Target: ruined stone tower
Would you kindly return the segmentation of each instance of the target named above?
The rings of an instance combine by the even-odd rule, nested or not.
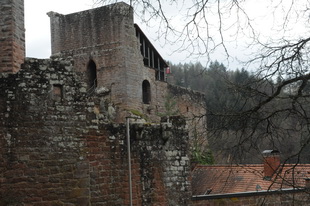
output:
[[[0,34],[0,72],[16,73],[19,69],[24,60],[25,56],[25,39],[24,16],[24,0],[1,0],[0,3],[0,29],[1,27]]]
[[[190,171],[188,121],[180,117],[171,117],[169,122],[159,122],[160,117],[156,113],[165,111],[165,96],[170,93],[174,97],[181,115],[194,114],[205,109],[199,105],[203,100],[203,95],[185,89],[170,85],[165,80],[164,68],[166,63],[140,29],[133,22],[133,10],[128,4],[120,3],[67,15],[50,12],[52,39],[52,57],[47,59],[24,58],[23,26],[16,28],[17,22],[23,22],[22,0],[0,1],[1,20],[15,23],[12,28],[1,24],[0,31],[10,31],[12,36],[1,40],[1,47],[8,49],[0,51],[1,62],[15,62],[10,65],[0,65],[0,107],[0,205],[94,205],[129,205],[130,200],[135,205],[189,205],[191,190],[189,181]],[[133,119],[140,115],[142,121],[133,121],[124,125],[125,117]],[[8,11],[15,11],[7,18],[1,18]],[[129,188],[134,192],[130,199]],[[18,17],[10,19],[15,13]]]
[[[126,116],[131,115],[132,112],[141,114],[149,120],[157,122],[160,120],[159,115],[166,112],[165,103],[169,94],[173,96],[178,105],[176,106],[182,115],[195,114],[194,116],[200,116],[206,110],[202,107],[204,100],[203,95],[186,90],[174,87],[166,82],[166,77],[165,70],[168,66],[167,64],[139,27],[140,26],[134,24],[132,7],[122,2],[116,4],[66,15],[53,12],[48,13],[51,24],[52,56],[57,57],[69,56],[74,59],[75,71],[84,74],[87,91],[88,96],[96,96],[98,91],[105,91],[107,95],[105,101],[112,105],[116,113],[115,122],[124,122]]]
[[[160,81],[155,81],[155,71],[149,68],[144,66],[143,59],[140,50],[133,19],[133,11],[131,7],[123,2],[99,8],[66,15],[64,15],[53,12],[48,13],[51,23],[52,56],[72,56],[75,63],[75,68],[77,72],[86,73],[85,78],[87,85],[87,92],[90,96],[97,89],[109,92],[109,103],[113,105],[117,112],[116,122],[123,122],[130,111],[138,111],[142,114],[148,111],[154,115],[157,104],[161,104],[164,97],[164,92],[165,88],[157,89],[155,87],[166,87],[166,82]],[[143,102],[143,81],[146,85],[145,87],[151,97],[147,99]],[[159,61],[164,62],[161,57]]]

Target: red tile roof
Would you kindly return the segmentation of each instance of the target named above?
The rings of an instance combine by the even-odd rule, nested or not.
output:
[[[192,174],[192,185],[193,195],[222,194],[259,191],[268,190],[277,190],[291,188],[305,188],[305,179],[310,178],[310,164],[290,165],[281,165],[277,171],[277,173],[273,175],[271,179],[264,178],[264,167],[261,163],[256,165],[222,165],[204,166],[200,165],[195,167]]]

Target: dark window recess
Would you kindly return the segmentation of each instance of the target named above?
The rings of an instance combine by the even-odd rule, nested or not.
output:
[[[94,92],[94,91],[97,86],[97,71],[95,62],[92,60],[90,60],[87,67],[87,79],[88,93],[90,93]]]
[[[146,80],[144,80],[142,84],[142,95],[143,103],[146,104],[150,104],[151,100],[151,92],[150,83]]]
[[[153,68],[154,68],[154,51],[152,50],[150,50],[150,60],[149,64],[150,62],[150,67]]]
[[[54,101],[57,102],[61,102],[63,98],[63,86],[61,85],[53,85],[52,96]]]
[[[140,50],[143,57],[143,62],[146,67],[152,68],[156,70],[155,74],[155,78],[156,80],[165,81],[165,70],[168,66],[167,64],[160,55],[142,31],[137,25],[135,25],[136,31],[136,35],[140,43]]]
[[[162,64],[159,69],[159,71],[160,75],[159,80],[164,81],[165,79],[165,70]]]

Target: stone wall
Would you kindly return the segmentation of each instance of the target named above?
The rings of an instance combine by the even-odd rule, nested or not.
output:
[[[112,5],[66,15],[50,12],[52,43],[52,52],[54,56],[70,56],[74,59],[75,65],[74,69],[78,72],[86,72],[88,62],[92,60],[96,63],[98,87],[102,87],[110,91],[110,103],[115,107],[117,116],[115,122],[124,122],[126,116],[132,111],[137,111],[147,119],[156,122],[160,122],[160,113],[166,113],[165,102],[169,94],[175,97],[176,101],[178,102],[179,114],[185,116],[192,114],[187,118],[191,118],[196,115],[205,114],[204,100],[203,95],[180,88],[174,89],[165,82],[156,80],[155,75],[155,70],[144,66],[143,57],[140,51],[140,43],[137,37],[133,21],[133,14],[132,9],[129,5],[122,3],[118,3]],[[145,79],[150,83],[151,91],[151,102],[148,104],[143,104],[142,97],[142,83]]]
[[[71,52],[75,53],[77,49],[86,49],[97,47],[108,44],[124,43],[127,31],[121,30],[129,24],[133,24],[133,17],[132,19],[133,12],[131,7],[124,3],[118,3],[110,5],[80,12],[64,15],[54,12],[49,12],[48,15],[50,16],[51,24],[52,48],[52,54],[56,54],[62,52],[66,53]]]
[[[20,72],[16,74],[1,74],[0,81],[0,149],[0,205],[14,204],[31,205],[129,205],[128,168],[126,134],[126,128],[124,124],[117,124],[112,122],[113,110],[108,103],[109,93],[102,93],[91,96],[87,95],[85,82],[82,81],[84,73],[74,72],[74,62],[73,58],[61,59],[54,58],[49,60],[27,59]],[[191,190],[188,180],[189,176],[188,136],[185,124],[180,118],[176,118],[171,124],[144,124],[132,122],[130,127],[132,161],[133,205],[189,205]]]
[[[0,72],[6,72],[13,73],[17,72],[20,68],[20,66],[23,62],[25,57],[25,40],[24,17],[24,0],[1,0],[0,5],[0,66]]]
[[[66,15],[50,12],[52,45],[52,55],[72,56],[75,62],[75,70],[79,72],[86,72],[88,63],[92,59],[96,65],[98,87],[103,87],[110,90],[110,103],[118,108],[116,121],[123,122],[126,115],[126,111],[141,108],[142,102],[142,88],[141,90],[143,71],[143,63],[135,34],[132,9],[128,4],[120,3],[99,8]]]
[[[191,192],[189,181],[190,173],[188,124],[193,115],[205,111],[201,94],[170,86],[165,82],[155,80],[155,70],[144,66],[143,59],[133,23],[133,12],[127,4],[121,3],[82,12],[66,15],[51,12],[52,52],[52,59],[26,59],[19,72],[16,66],[23,61],[17,61],[16,65],[0,64],[0,205],[129,205],[129,196],[128,169],[125,118],[129,116],[140,119],[132,119],[130,125],[133,198],[134,205],[189,205]],[[188,118],[170,117],[168,122],[161,122],[161,113],[167,113],[165,105],[168,95],[172,95],[177,103],[177,114]],[[151,102],[145,105],[142,100],[142,83],[145,80],[149,81],[151,90]],[[89,64],[95,69],[96,89],[92,90],[89,84]],[[21,5],[16,15],[20,21],[16,21],[19,26],[23,20],[23,8]],[[23,30],[20,26],[15,36],[22,40]],[[17,57],[16,49],[8,52],[8,56]],[[1,12],[9,8],[1,1]],[[23,41],[15,42],[20,48],[24,48]],[[7,60],[4,52],[0,52],[0,58]],[[0,41],[8,44],[11,39],[5,38]],[[1,31],[5,31],[6,25],[1,23]],[[23,1],[11,1],[15,6]]]
[[[177,106],[179,113],[183,115],[187,122],[189,132],[191,147],[195,144],[200,145],[203,151],[203,147],[207,145],[206,122],[206,115],[205,96],[204,94],[188,89],[168,84],[168,93],[173,95],[173,97],[177,102]]]

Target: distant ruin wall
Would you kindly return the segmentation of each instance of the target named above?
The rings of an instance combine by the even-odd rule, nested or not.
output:
[[[0,72],[16,73],[19,69],[24,60],[25,56],[25,39],[24,16],[24,0],[1,0],[0,3],[0,64]]]
[[[108,94],[88,96],[86,90],[86,84],[82,80],[82,74],[73,71],[73,60],[69,58],[47,60],[27,59],[20,72],[16,74],[1,74],[0,79],[0,151],[0,205],[13,204],[38,205],[129,205],[129,199],[127,149],[125,125],[112,123],[113,108],[105,102]],[[178,118],[170,124],[145,124],[131,123],[130,131],[132,151],[132,163],[133,197],[134,205],[189,205],[191,190],[189,180],[188,134],[183,121]]]

